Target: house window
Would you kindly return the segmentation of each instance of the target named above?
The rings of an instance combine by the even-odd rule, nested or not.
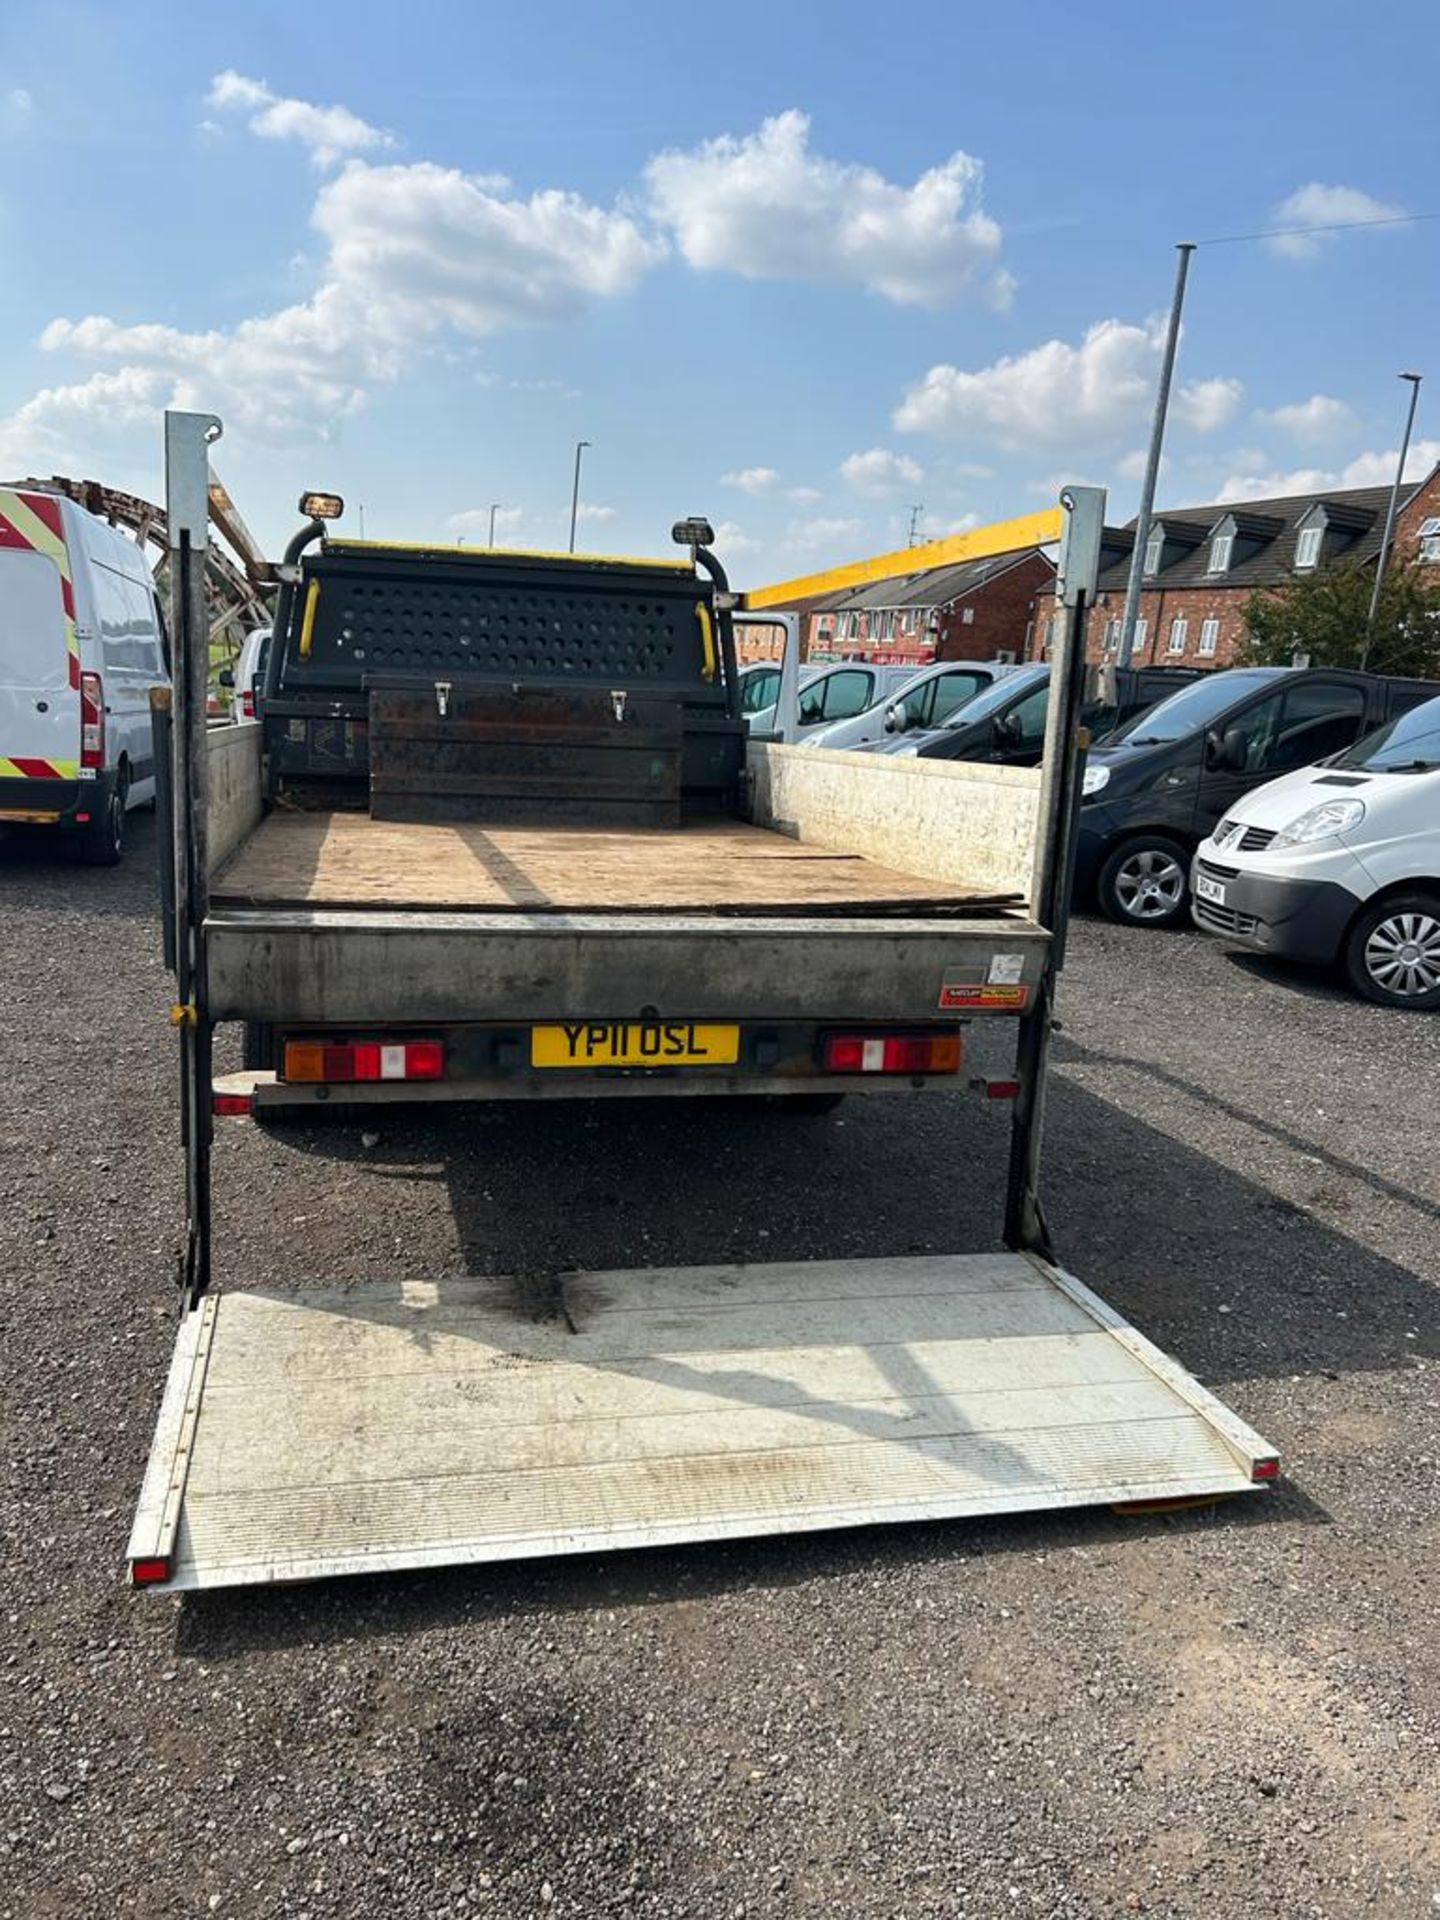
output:
[[[1213,573],[1224,573],[1230,569],[1235,535],[1228,533],[1214,536],[1211,542],[1208,570]]]
[[[1160,567],[1165,537],[1163,528],[1158,528],[1150,533],[1147,541],[1144,558],[1144,574],[1151,575],[1157,573]]]
[[[1440,516],[1434,516],[1423,521],[1419,529],[1419,556],[1422,561],[1428,563],[1440,563]]]
[[[1148,630],[1148,619],[1137,619],[1134,629],[1132,647],[1132,658],[1138,657],[1142,652],[1147,642]]]
[[[973,606],[966,606],[961,613],[961,624],[974,624],[974,610]]]
[[[1188,631],[1188,620],[1183,617],[1177,617],[1172,620],[1169,633],[1168,650],[1171,655],[1183,654],[1186,647]]]
[[[1106,623],[1104,639],[1104,651],[1108,654],[1118,652],[1121,623],[1120,618],[1112,617]]]
[[[823,615],[818,618],[817,630],[818,636],[827,637],[834,632],[835,620],[833,615]]]
[[[1198,655],[1212,657],[1217,654],[1221,620],[1215,616],[1210,616],[1203,621],[1198,642]]]
[[[1313,569],[1319,562],[1324,531],[1321,525],[1303,527],[1299,533],[1297,541],[1295,563],[1297,569]]]

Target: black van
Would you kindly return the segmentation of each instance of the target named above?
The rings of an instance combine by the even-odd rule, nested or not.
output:
[[[1042,756],[1048,706],[1050,666],[1036,663],[1007,672],[957,710],[942,726],[919,733],[911,731],[878,747],[885,754],[979,761],[1019,766],[1037,766]],[[1146,667],[1112,670],[1108,688],[1093,670],[1082,713],[1083,722],[1097,738],[1107,736],[1200,675],[1198,669]]]
[[[1076,895],[1097,897],[1102,910],[1117,923],[1154,927],[1188,921],[1188,876],[1192,852],[1244,792],[1294,770],[1327,759],[1373,729],[1440,691],[1431,681],[1389,679],[1348,670],[1263,667],[1211,672],[1139,716],[1092,750],[1086,766],[1076,862]]]

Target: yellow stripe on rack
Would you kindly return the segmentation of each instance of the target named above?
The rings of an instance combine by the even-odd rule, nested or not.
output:
[[[488,558],[555,561],[573,564],[597,563],[657,569],[682,573],[694,573],[694,563],[688,559],[682,559],[505,547],[495,548],[446,543],[386,541],[347,538],[327,540],[325,552],[362,551],[461,554],[468,558],[480,556]]]
[[[784,608],[824,594],[1058,541],[1062,530],[1062,511],[1057,507],[999,522],[919,546],[906,548],[748,591],[742,596],[745,609]]]

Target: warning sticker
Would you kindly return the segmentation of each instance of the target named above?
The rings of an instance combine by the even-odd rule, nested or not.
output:
[[[991,984],[1014,985],[1021,983],[1024,971],[1024,955],[1017,953],[996,953],[990,960],[987,978]]]
[[[987,982],[947,982],[942,985],[938,1005],[943,1010],[968,1009],[983,1009],[995,1011],[1021,1011],[1028,1003],[1030,990],[1027,984]]]

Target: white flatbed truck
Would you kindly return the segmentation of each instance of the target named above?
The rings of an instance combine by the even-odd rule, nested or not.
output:
[[[1044,765],[1020,771],[750,743],[733,794],[726,784],[734,676],[723,575],[692,526],[674,591],[635,563],[527,562],[368,552],[309,530],[286,557],[261,725],[204,731],[203,579],[208,416],[169,415],[167,441],[176,667],[162,814],[174,833],[166,944],[176,972],[188,1216],[176,1347],[128,1550],[131,1580],[161,1592],[1032,1509],[1180,1500],[1256,1490],[1279,1472],[1268,1444],[1056,1262],[1037,1194],[1048,1041],[1064,928],[1079,765],[1084,600],[1097,555],[1104,494],[1074,489],[1062,562],[1065,623]],[[966,1022],[1014,1023],[1013,1137],[997,1250],[938,1256],[442,1280],[384,1275],[365,1285],[247,1291],[210,1248],[211,1115],[326,1102],[756,1094],[807,1100],[958,1085]],[[665,706],[627,676],[622,646],[599,663],[603,700],[563,656],[508,665],[509,705],[477,652],[457,670],[338,675],[318,699],[306,671],[376,638],[354,607],[404,590],[404,619],[419,627],[432,589],[450,595],[441,644],[535,595],[561,637],[572,588],[601,626],[620,600],[662,626],[672,599],[692,615],[696,676]],[[368,727],[368,813],[311,781],[318,723],[330,773]],[[222,1020],[245,1024],[253,1062],[243,1076],[213,1079],[210,1034]]]

